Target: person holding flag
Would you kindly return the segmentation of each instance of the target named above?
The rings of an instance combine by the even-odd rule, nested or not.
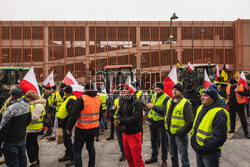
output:
[[[150,112],[148,114],[148,118],[150,131],[151,137],[152,153],[151,158],[145,161],[146,164],[150,164],[154,162],[157,162],[158,150],[158,139],[159,135],[161,137],[162,153],[162,167],[167,166],[167,162],[168,154],[167,156],[168,143],[168,139],[166,130],[164,126],[164,117],[166,110],[167,103],[170,98],[164,91],[164,84],[161,82],[157,82],[155,87],[155,91],[156,93],[152,96],[151,101],[151,103],[147,104],[147,107],[150,108]]]
[[[231,124],[230,131],[227,133],[234,133],[235,131],[235,123],[236,112],[237,112],[240,119],[244,134],[246,138],[250,139],[250,138],[247,125],[247,121],[244,109],[245,111],[246,96],[249,96],[247,89],[245,88],[243,84],[238,84],[235,79],[231,79],[229,84],[226,89],[226,92],[228,96],[228,103],[229,107],[230,119]]]

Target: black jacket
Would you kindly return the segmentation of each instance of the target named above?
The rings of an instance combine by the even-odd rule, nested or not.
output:
[[[114,110],[113,112],[112,108],[114,105],[114,103],[115,99],[119,97],[119,94],[112,94],[110,95],[109,96],[107,102],[107,110],[111,117],[113,117],[114,113]]]
[[[193,124],[193,118],[192,105],[187,101],[184,106],[183,113],[185,122],[185,126],[180,129],[177,135],[180,137],[184,137],[191,129]],[[171,119],[172,117],[173,111],[175,107],[182,99],[182,97],[180,100],[175,102],[174,99],[171,99],[171,102],[168,113],[167,122],[168,127],[170,127],[171,123]],[[171,128],[168,128],[168,131],[171,135],[170,129]]]
[[[74,106],[72,110],[72,115],[70,115],[69,120],[67,122],[66,129],[71,131],[73,128],[81,112],[84,108],[84,101],[81,96],[75,101]],[[98,94],[97,93],[96,91],[88,91],[83,94],[93,97],[94,97]],[[99,126],[98,128],[88,129],[82,129],[82,131],[90,132],[94,131],[98,132]],[[99,114],[99,122],[102,116],[102,105],[100,105]]]
[[[201,98],[199,92],[195,89],[193,87],[192,91],[185,91],[184,93],[184,97],[186,98],[191,102],[193,110],[193,113],[196,113],[197,108],[201,105]]]
[[[233,86],[235,87],[231,87],[230,90],[229,102],[228,103],[230,107],[239,105],[243,105],[245,104],[240,104],[237,102],[235,89],[236,89],[237,86]],[[244,92],[238,92],[239,95],[244,96],[249,96],[248,90],[244,87]]]
[[[11,143],[13,143],[21,140],[25,138],[26,132],[26,128],[29,124],[31,121],[31,115],[30,108],[29,104],[26,103],[22,100],[24,99],[16,99],[18,100],[11,101],[8,106],[5,112],[1,121],[0,128],[0,147],[2,142]]]
[[[143,112],[142,107],[140,102],[136,97],[135,95],[132,95],[130,99],[126,101],[121,99],[120,102],[120,108],[117,115],[119,115],[116,117],[120,120],[120,124],[125,126],[126,128],[127,129],[123,131],[126,135],[133,134],[140,132],[142,130],[142,126]]]
[[[194,133],[192,137],[191,138],[191,145],[194,150],[195,151],[200,154],[208,154],[216,152],[220,150],[218,148],[223,145],[227,138],[227,118],[226,113],[222,110],[218,111],[215,116],[212,124],[213,130],[212,137],[205,142],[204,146],[202,146],[198,145],[196,138],[197,130],[199,125],[206,114],[209,110],[216,107],[220,107],[224,108],[224,106],[223,102],[219,99],[217,99],[212,105],[208,106],[203,106],[203,107],[198,116],[194,129]]]

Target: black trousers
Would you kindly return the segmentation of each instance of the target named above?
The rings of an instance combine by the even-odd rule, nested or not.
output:
[[[75,167],[82,167],[82,156],[81,156],[84,143],[86,143],[86,147],[88,151],[89,157],[88,167],[94,167],[95,165],[95,153],[94,142],[94,138],[96,134],[96,132],[94,131],[89,132],[91,131],[86,132],[86,130],[83,130],[76,127],[75,129],[74,146],[74,155]]]
[[[26,145],[27,153],[30,163],[31,163],[37,160],[39,155],[39,147],[37,138],[38,134],[39,133],[27,133],[26,140]]]
[[[113,137],[114,137],[114,126],[113,121],[114,123],[114,119],[111,115],[110,122],[111,120],[111,129],[110,136]]]
[[[123,145],[122,132],[123,131],[119,130],[116,126],[115,129],[115,130],[118,141],[119,146],[120,148],[120,152],[121,150],[122,155],[125,155]]]
[[[72,135],[67,134],[66,129],[67,128],[62,128],[63,134],[63,139],[64,145],[66,149],[65,153],[71,158],[72,161],[73,159],[73,146],[71,137]]]
[[[240,119],[243,130],[245,135],[248,135],[247,122],[246,116],[245,113],[245,104],[238,104],[240,105],[230,106],[229,107],[230,118],[231,124],[231,130],[234,131],[235,131],[235,126],[236,120],[235,122],[236,114],[237,113]]]
[[[152,149],[152,158],[156,158],[157,159],[158,152],[158,148],[159,136],[160,138],[162,149],[162,160],[167,160],[168,156],[167,150],[169,147],[168,141],[168,137],[167,132],[164,126],[152,126],[148,127],[150,128],[151,141]]]

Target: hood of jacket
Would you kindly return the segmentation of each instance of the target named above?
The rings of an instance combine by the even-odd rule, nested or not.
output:
[[[35,104],[46,104],[46,100],[41,98],[30,102],[29,103],[30,105]]]

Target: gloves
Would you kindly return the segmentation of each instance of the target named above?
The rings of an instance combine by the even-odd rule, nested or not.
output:
[[[126,128],[124,125],[120,125],[120,120],[115,120],[113,123],[118,129],[123,131],[127,129]]]

